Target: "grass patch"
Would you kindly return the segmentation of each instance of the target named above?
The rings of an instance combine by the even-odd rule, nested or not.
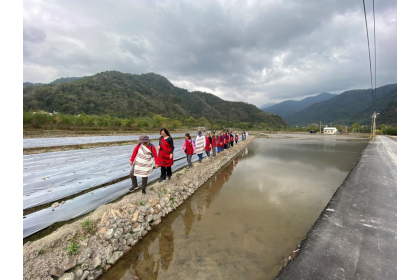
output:
[[[146,202],[145,201],[141,201],[140,204],[140,206],[145,206],[146,204]]]
[[[41,250],[39,252],[38,250],[38,255],[41,255],[45,253],[45,251]]]
[[[68,255],[69,259],[72,255],[77,255],[79,247],[79,244],[76,242],[72,242],[74,243],[71,243],[70,247],[67,248],[63,248],[63,250],[68,251]]]
[[[82,222],[82,228],[86,230],[86,231],[91,233],[94,232],[95,228],[95,222],[90,220],[91,219],[88,219]]]

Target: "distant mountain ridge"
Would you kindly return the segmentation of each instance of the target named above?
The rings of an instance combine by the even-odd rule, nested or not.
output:
[[[163,76],[152,73],[138,75],[123,73],[116,71],[106,71],[92,76],[88,76],[74,81],[56,84],[52,83],[39,86],[28,86],[23,88],[23,104],[25,110],[44,110],[50,112],[54,111],[71,114],[77,114],[84,113],[94,115],[109,115],[118,117],[153,116],[159,114],[165,117],[182,118],[193,117],[197,119],[203,117],[209,120],[215,120],[238,123],[240,122],[266,124],[276,127],[288,126],[280,116],[263,112],[254,105],[244,102],[238,102],[226,101],[210,93],[196,91],[192,92],[175,86]]]
[[[293,113],[283,118],[291,125],[307,125],[311,123],[332,123],[348,125],[358,122],[363,125],[370,125],[371,120],[371,116],[373,112],[372,97],[372,89],[354,90],[346,91],[329,99],[313,104],[306,108],[298,112]],[[394,110],[391,104],[397,99],[397,84],[389,84],[376,89],[376,111],[381,112],[390,106],[389,111],[385,116],[388,118],[387,122],[396,123],[397,118],[396,111],[396,101]],[[378,124],[381,117],[380,114],[378,117]]]
[[[32,86],[43,85],[43,83],[38,83],[24,82],[23,85],[23,87],[28,86]]]
[[[291,100],[287,100],[277,104],[264,108],[260,108],[265,112],[269,113],[276,114],[285,118],[291,114],[302,110],[315,103],[330,99],[336,95],[324,92],[317,95],[305,98],[299,101]]]
[[[53,84],[60,84],[60,83],[76,81],[81,79],[84,77],[69,77],[65,78],[64,77],[57,79],[50,83]],[[44,85],[44,83],[38,83],[24,82],[23,84],[24,88],[25,86],[40,85]]]
[[[277,103],[267,103],[259,107],[261,110],[265,108],[271,107],[272,106],[276,104]]]

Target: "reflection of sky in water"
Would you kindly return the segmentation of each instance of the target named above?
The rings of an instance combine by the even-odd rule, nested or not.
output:
[[[101,279],[270,279],[275,276],[279,268],[305,235],[329,200],[359,157],[366,144],[354,142],[296,141],[284,140],[256,139],[238,155],[236,159],[214,176],[176,210],[163,219],[161,223],[133,248],[131,252],[120,261]]]

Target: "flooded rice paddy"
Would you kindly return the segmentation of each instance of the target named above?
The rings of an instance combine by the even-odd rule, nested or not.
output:
[[[368,142],[309,141],[257,139],[251,143],[230,163],[218,172],[179,207],[171,213],[113,267],[101,278],[110,280],[149,279],[273,279],[286,259],[302,240],[358,159]]]

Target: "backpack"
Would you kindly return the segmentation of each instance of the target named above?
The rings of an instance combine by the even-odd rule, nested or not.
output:
[[[191,147],[193,147],[193,142],[192,141],[194,140],[190,139],[189,139],[184,141],[188,142],[188,140],[190,140]],[[184,152],[186,152],[186,148],[185,147]]]

